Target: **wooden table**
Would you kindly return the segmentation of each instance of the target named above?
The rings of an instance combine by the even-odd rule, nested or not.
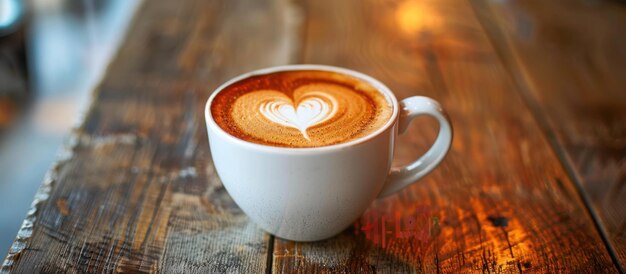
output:
[[[626,5],[610,1],[378,0],[364,1],[300,0],[146,1],[134,20],[125,42],[94,95],[93,103],[81,126],[72,132],[63,154],[47,175],[2,268],[2,272],[165,272],[169,273],[276,272],[564,272],[609,273],[623,271],[626,259]],[[394,196],[376,201],[355,225],[333,239],[311,243],[290,242],[266,234],[242,213],[222,186],[212,164],[205,131],[203,105],[214,88],[235,75],[257,68],[290,63],[318,63],[347,67],[370,74],[386,83],[401,98],[418,94],[437,98],[448,110],[456,131],[452,150],[439,168],[425,179]],[[396,162],[403,163],[425,150],[435,137],[435,123],[425,118],[420,127],[414,126],[400,140]]]

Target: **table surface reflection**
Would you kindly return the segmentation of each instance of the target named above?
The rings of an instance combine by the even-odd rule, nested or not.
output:
[[[73,131],[63,157],[56,162],[37,193],[33,206],[3,265],[3,270],[22,272],[253,272],[506,272],[619,272],[626,262],[626,123],[626,51],[626,5],[610,1],[399,1],[261,0],[213,1],[185,0],[181,1],[146,1],[136,14],[127,36],[99,86],[95,89],[93,102],[80,127]],[[203,114],[205,100],[218,85],[236,75],[253,69],[291,63],[316,63],[346,67],[372,75],[388,85],[400,99],[418,94],[438,99],[448,111],[455,128],[455,138],[449,155],[432,174],[396,195],[376,201],[354,225],[333,239],[310,243],[291,242],[271,236],[252,223],[231,199],[216,175],[207,144]],[[425,118],[399,138],[395,163],[404,163],[425,151],[436,135],[436,123]]]

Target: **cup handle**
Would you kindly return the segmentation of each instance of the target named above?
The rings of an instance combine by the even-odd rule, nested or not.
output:
[[[428,115],[434,117],[438,122],[440,127],[438,136],[430,149],[422,156],[415,161],[407,165],[399,167],[393,167],[381,192],[378,197],[383,197],[394,193],[404,188],[420,179],[434,169],[442,160],[449,150],[452,141],[453,131],[451,124],[447,115],[438,102],[430,98],[421,96],[415,96],[404,99],[400,102],[401,110],[398,126],[398,134],[403,134],[415,117],[423,115]]]

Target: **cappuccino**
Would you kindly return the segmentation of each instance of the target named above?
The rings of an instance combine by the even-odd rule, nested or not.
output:
[[[354,77],[334,72],[310,70],[277,72],[254,76],[236,82],[224,88],[215,97],[210,107],[211,114],[218,126],[228,133],[245,141],[272,146],[298,148],[320,147],[349,142],[373,133],[387,123],[392,115],[393,111],[391,102],[385,95],[370,84]]]

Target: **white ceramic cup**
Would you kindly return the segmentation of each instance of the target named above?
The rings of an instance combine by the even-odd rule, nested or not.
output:
[[[257,70],[238,76],[220,86],[206,102],[205,115],[211,152],[216,170],[226,189],[240,208],[256,223],[271,234],[286,239],[298,241],[314,241],[332,237],[345,229],[363,213],[374,199],[394,193],[415,182],[435,168],[445,156],[451,144],[453,131],[446,114],[437,101],[426,97],[418,96],[406,98],[399,103],[389,88],[374,78],[352,70],[324,65],[286,65]],[[227,133],[218,126],[211,115],[210,106],[216,95],[229,85],[249,77],[276,72],[300,70],[317,70],[334,72],[355,77],[377,88],[389,100],[394,112],[385,125],[365,137],[344,143],[316,148],[289,148],[268,146],[241,140]],[[415,161],[405,166],[391,168],[394,144],[398,132],[403,133],[414,118],[423,115],[433,116],[440,125],[439,133],[432,147]]]

